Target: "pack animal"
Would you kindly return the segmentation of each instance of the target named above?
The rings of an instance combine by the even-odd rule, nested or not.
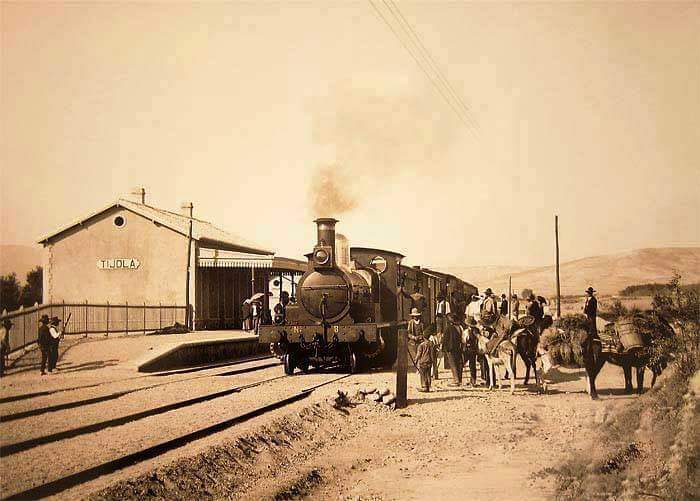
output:
[[[502,389],[501,366],[511,374],[510,381],[510,394],[514,393],[515,378],[513,376],[513,366],[512,362],[516,351],[515,345],[508,339],[503,340],[498,346],[493,354],[486,348],[489,341],[488,337],[482,334],[477,334],[479,350],[484,355],[487,362],[488,370],[489,374],[495,373],[499,389]],[[494,383],[493,378],[489,378],[489,389],[494,388]]]

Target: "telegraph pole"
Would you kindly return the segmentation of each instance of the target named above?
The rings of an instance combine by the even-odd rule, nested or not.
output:
[[[189,221],[188,240],[187,263],[186,280],[185,303],[186,308],[185,317],[185,324],[187,329],[190,330],[191,317],[190,298],[190,270],[192,234],[193,205],[191,201],[190,203],[181,207],[189,210]]]
[[[555,215],[555,237],[556,259],[556,285],[557,307],[556,314],[557,312],[557,318],[561,318],[561,305],[560,282],[559,247],[558,220],[558,215]]]
[[[509,276],[509,282],[508,299],[507,297],[508,305],[508,318],[512,318],[512,276]]]

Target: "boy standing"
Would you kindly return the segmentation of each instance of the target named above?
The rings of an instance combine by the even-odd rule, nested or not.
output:
[[[427,332],[423,333],[423,340],[418,347],[416,355],[416,363],[419,369],[421,384],[421,388],[417,391],[424,392],[429,392],[431,383],[431,372],[433,365],[433,353],[434,349]]]

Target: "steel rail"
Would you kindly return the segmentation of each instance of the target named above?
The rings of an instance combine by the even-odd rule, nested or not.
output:
[[[141,450],[49,482],[2,498],[6,500],[35,499],[53,496],[78,485],[136,464],[156,457],[160,455],[234,426],[306,398],[312,394],[314,390],[321,387],[351,376],[351,374],[347,374],[302,390],[297,393],[238,416],[214,424]]]

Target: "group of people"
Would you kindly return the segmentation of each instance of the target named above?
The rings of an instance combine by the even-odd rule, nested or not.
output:
[[[244,300],[241,309],[241,316],[243,324],[243,330],[250,332],[251,331],[258,335],[260,325],[280,324],[284,323],[286,316],[286,307],[294,300],[287,291],[282,291],[280,295],[279,301],[274,307],[274,317],[271,313],[264,296],[255,299],[251,298]]]
[[[61,319],[55,316],[51,318],[45,314],[40,317],[39,323],[37,343],[41,353],[41,375],[47,375],[47,368],[50,375],[54,370],[58,370],[57,365],[60,339],[63,337],[63,330],[60,329]],[[6,368],[7,359],[10,349],[9,334],[14,324],[9,318],[5,318],[2,324],[2,331],[0,334],[0,376],[4,376]]]
[[[481,368],[481,378],[488,383],[490,376],[486,367],[484,354],[479,353],[477,335],[482,329],[487,332],[500,316],[517,320],[520,316],[520,302],[517,294],[512,294],[510,306],[505,294],[498,298],[489,287],[485,290],[483,296],[473,294],[462,315],[461,308],[452,312],[452,307],[444,293],[438,293],[435,313],[436,323],[434,332],[426,327],[422,319],[428,302],[420,292],[420,288],[417,284],[409,297],[411,301],[410,320],[408,326],[408,337],[415,347],[416,357],[412,360],[420,375],[421,386],[419,391],[424,392],[430,391],[431,381],[439,378],[439,355],[444,354],[445,364],[451,369],[453,381],[447,386],[461,386],[462,382],[464,366],[468,364],[470,372],[470,385],[477,386],[477,360]],[[530,292],[526,298],[525,313],[533,318],[535,330],[539,333],[551,319],[547,300]],[[494,350],[499,342],[492,344]]]
[[[48,366],[48,373],[53,373],[54,370],[57,370],[58,353],[60,340],[63,336],[63,331],[59,328],[61,321],[58,317],[49,318],[48,315],[43,315],[40,319],[40,325],[38,331],[38,337],[37,341],[41,352],[41,374],[46,375],[47,364]]]

